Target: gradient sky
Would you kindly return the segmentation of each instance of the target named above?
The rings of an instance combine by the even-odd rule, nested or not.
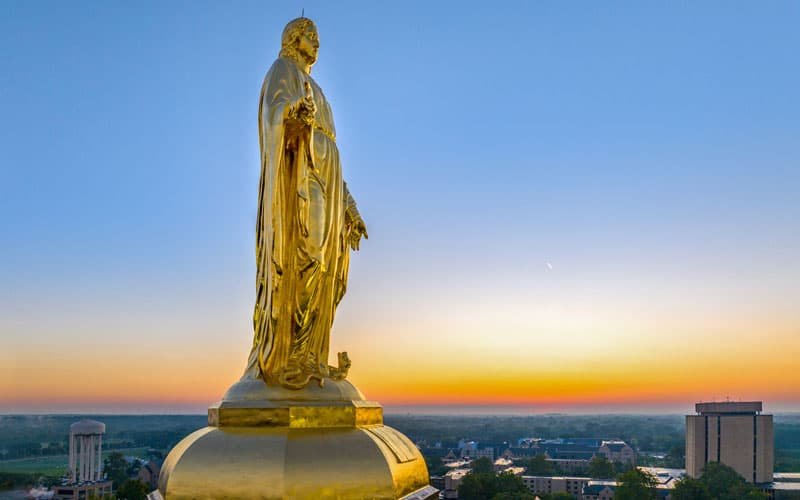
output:
[[[392,408],[425,405],[504,405],[532,411],[690,411],[694,402],[721,398],[765,400],[767,411],[800,410],[800,67],[800,2],[486,2],[467,7],[464,2],[304,2],[0,2],[0,412],[201,412],[239,378],[251,344],[255,273],[254,240],[259,162],[256,114],[262,77],[278,53],[281,28],[304,8],[320,31],[320,58],[313,72],[333,106],[345,176],[368,225],[370,238],[351,261],[350,285],[332,333],[332,351],[347,350],[353,362],[350,379],[368,396]]]

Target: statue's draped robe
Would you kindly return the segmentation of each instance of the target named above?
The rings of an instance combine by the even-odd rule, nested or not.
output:
[[[344,294],[349,261],[347,207],[353,202],[343,181],[332,113],[321,89],[293,60],[281,56],[272,66],[266,75],[261,94],[259,113],[259,132],[261,155],[261,173],[257,222],[257,294],[254,312],[254,343],[246,373],[289,388],[302,388],[312,377],[320,380],[328,374],[329,337],[336,307]],[[305,81],[310,83],[316,110],[313,125],[304,124],[293,115],[299,101],[306,96]]]

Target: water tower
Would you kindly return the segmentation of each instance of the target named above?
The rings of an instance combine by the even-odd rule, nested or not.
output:
[[[69,461],[69,478],[72,483],[94,482],[99,481],[102,477],[102,437],[105,432],[105,424],[92,420],[82,420],[71,425],[70,430],[69,450],[70,454]]]
[[[54,492],[53,499],[60,500],[87,498],[92,494],[99,496],[111,494],[111,481],[104,479],[102,469],[102,437],[105,432],[105,424],[92,420],[82,420],[70,425],[69,446],[69,467],[67,477],[61,485],[53,488]]]

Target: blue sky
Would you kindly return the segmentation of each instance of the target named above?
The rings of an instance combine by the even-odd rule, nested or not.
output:
[[[278,52],[281,28],[304,8],[320,31],[320,58],[313,72],[333,107],[345,176],[369,228],[370,239],[352,260],[351,283],[333,335],[375,352],[402,329],[430,337],[426,324],[444,330],[479,310],[476,323],[503,331],[546,319],[549,331],[583,346],[588,338],[622,342],[615,332],[629,329],[654,340],[663,318],[691,318],[669,324],[678,332],[708,331],[708,342],[773,343],[777,353],[800,325],[800,195],[799,3],[791,2],[517,2],[506,3],[422,2],[197,2],[5,2],[0,5],[0,234],[0,330],[14,357],[51,363],[81,346],[100,345],[124,352],[133,338],[156,351],[190,341],[213,351],[223,331],[231,373],[239,371],[247,351],[254,276],[254,229],[259,168],[256,114],[262,78]],[[779,323],[772,338],[763,326],[770,317]],[[14,368],[19,378],[32,369],[27,360]],[[487,352],[487,359],[503,360],[504,351]],[[602,318],[573,325],[573,317]],[[141,358],[123,368],[140,371]]]

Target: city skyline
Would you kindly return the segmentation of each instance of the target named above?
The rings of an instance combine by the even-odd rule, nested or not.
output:
[[[0,247],[0,412],[201,412],[241,376],[251,344],[255,273],[254,236],[259,170],[256,112],[261,81],[278,52],[281,29],[304,8],[320,29],[320,58],[312,73],[333,106],[344,173],[371,235],[352,256],[349,287],[333,325],[331,352],[348,351],[353,362],[349,377],[368,397],[391,408],[497,407],[544,412],[686,412],[698,400],[763,400],[765,412],[800,411],[800,342],[800,197],[799,70],[794,62],[800,6],[794,3],[673,5],[519,3],[466,9],[456,3],[397,5],[298,3],[272,8],[257,2],[115,5],[96,3],[74,5],[9,3],[0,6],[0,53],[8,71],[0,76],[0,153],[4,244]]]

